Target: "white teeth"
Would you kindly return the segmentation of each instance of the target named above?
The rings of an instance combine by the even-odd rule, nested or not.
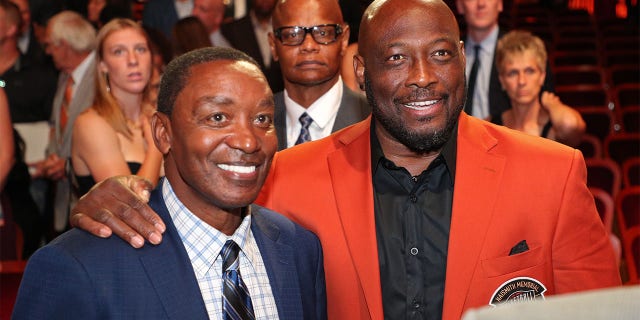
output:
[[[418,110],[424,109],[438,102],[438,100],[430,100],[428,101],[421,101],[404,104],[405,107],[413,109]]]
[[[223,170],[238,173],[245,174],[255,172],[256,168],[256,166],[239,166],[224,164],[218,164],[217,166]]]

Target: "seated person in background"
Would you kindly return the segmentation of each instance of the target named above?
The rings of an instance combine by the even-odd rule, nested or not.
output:
[[[151,102],[149,83],[152,72],[151,54],[148,39],[143,29],[134,21],[126,19],[114,19],[103,27],[98,34],[96,94],[93,105],[79,116],[74,124],[71,152],[71,163],[79,197],[84,194],[96,183],[112,176],[136,174],[155,184],[159,178],[162,156],[153,143],[149,120],[155,109]]]
[[[192,50],[212,46],[211,41],[203,23],[196,16],[191,16],[180,19],[175,25],[172,30],[172,39],[173,49],[176,56],[183,54]]]
[[[155,145],[163,152],[166,177],[151,194],[150,205],[161,214],[166,227],[163,244],[135,249],[115,236],[105,240],[75,228],[67,232],[36,253],[27,265],[13,312],[14,319],[309,319],[326,319],[326,299],[322,249],[318,238],[312,233],[271,210],[251,204],[256,198],[267,176],[277,145],[273,123],[274,101],[266,79],[253,59],[235,49],[215,47],[196,50],[175,59],[168,66],[161,83],[158,111],[152,120]]]
[[[498,124],[533,135],[544,137],[574,147],[578,145],[586,128],[585,122],[577,111],[562,103],[555,94],[541,91],[546,74],[545,69],[547,57],[543,41],[529,32],[515,30],[508,33],[498,41],[496,57],[496,62],[502,87],[508,94],[512,108],[503,112],[500,117],[491,118],[492,122]]]

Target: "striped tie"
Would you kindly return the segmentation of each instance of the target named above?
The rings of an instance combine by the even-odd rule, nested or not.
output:
[[[228,240],[222,248],[223,268],[223,311],[225,320],[240,320],[255,319],[251,299],[245,284],[241,278],[239,270],[239,258],[238,260],[239,249],[238,245],[232,240]]]
[[[65,90],[61,106],[60,113],[60,131],[63,133],[66,127],[68,120],[69,106],[72,99],[72,94],[74,82],[73,77],[69,76],[66,81]]]
[[[311,135],[310,137],[309,127],[313,121],[313,119],[305,112],[300,116],[299,121],[301,124],[301,128],[299,136],[295,143],[295,145],[297,145],[306,142],[311,141]]]

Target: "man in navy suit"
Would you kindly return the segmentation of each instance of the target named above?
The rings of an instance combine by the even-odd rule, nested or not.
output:
[[[104,240],[77,229],[67,232],[32,256],[26,269],[13,313],[13,319],[96,319],[100,318],[167,319],[222,319],[230,299],[223,297],[223,250],[231,240],[239,247],[237,268],[251,300],[250,307],[256,319],[326,319],[326,299],[322,249],[315,235],[277,213],[252,204],[266,178],[277,144],[273,125],[274,105],[272,93],[257,63],[248,56],[234,49],[208,47],[182,56],[170,63],[161,83],[157,113],[151,123],[155,143],[164,156],[166,177],[151,194],[150,202],[166,224],[165,240],[155,248],[134,249],[127,243],[115,237]]]

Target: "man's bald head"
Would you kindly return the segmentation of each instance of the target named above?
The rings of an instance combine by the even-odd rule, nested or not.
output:
[[[275,7],[272,17],[273,28],[275,29],[286,24],[286,21],[292,17],[298,15],[302,12],[317,12],[321,9],[325,12],[330,12],[332,20],[339,22],[341,24],[344,22],[342,13],[339,5],[338,0],[278,0]]]
[[[459,37],[459,30],[457,20],[448,5],[441,0],[374,0],[368,7],[364,13],[361,21],[359,33],[359,54],[361,55],[369,50],[371,45],[375,45],[375,42],[372,43],[372,38],[380,34],[384,28],[389,26],[388,22],[403,20],[407,19],[406,14],[409,9],[413,10],[420,7],[428,12],[433,14],[438,17],[438,23],[445,23],[451,26],[450,29],[458,39]],[[423,18],[411,21],[416,25],[422,21],[426,23],[430,22]]]

